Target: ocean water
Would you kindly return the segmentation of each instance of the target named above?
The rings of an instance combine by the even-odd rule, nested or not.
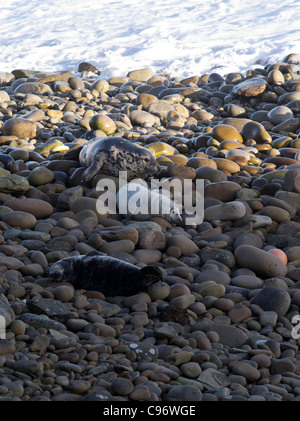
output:
[[[91,0],[87,1],[81,0],[6,0],[1,3],[0,18],[0,71],[11,71],[17,68],[37,69],[43,71],[51,71],[71,69],[77,70],[78,63],[86,60],[100,68],[102,78],[125,75],[131,70],[150,66],[155,72],[183,77],[215,71],[223,75],[231,71],[245,71],[246,69],[280,61],[289,53],[300,53],[300,0],[270,0],[266,3],[259,0],[185,0]]]

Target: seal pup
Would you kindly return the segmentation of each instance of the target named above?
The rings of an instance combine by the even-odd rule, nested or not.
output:
[[[87,182],[99,172],[118,177],[120,171],[127,171],[127,175],[128,179],[137,178],[149,174],[153,174],[159,171],[160,167],[155,158],[150,152],[144,148],[140,148],[129,141],[119,137],[99,137],[91,140],[84,145],[80,151],[79,156],[79,161],[82,166],[88,168],[82,173],[81,182]]]
[[[138,180],[141,182],[131,182],[123,186],[118,190],[117,197],[117,204],[120,212],[122,209],[122,205],[127,204],[126,208],[127,210],[126,216],[139,221],[145,221],[154,216],[159,216],[171,222],[178,223],[182,222],[181,211],[178,203],[165,194],[156,189],[154,190],[148,189],[147,184],[142,180]],[[134,194],[138,199],[139,205],[135,207]],[[165,214],[163,210],[169,210]],[[130,202],[132,198],[133,203]]]
[[[149,265],[142,268],[118,259],[109,256],[95,255],[85,256],[78,256],[63,258],[50,267],[50,275],[54,280],[68,282],[72,284],[75,289],[95,290],[100,291],[107,296],[129,296],[145,290],[154,283],[162,280],[162,273],[158,267]]]

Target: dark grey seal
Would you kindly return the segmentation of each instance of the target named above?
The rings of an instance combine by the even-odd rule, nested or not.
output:
[[[50,276],[57,281],[63,281],[71,283],[75,289],[95,290],[100,291],[107,296],[115,296],[120,295],[129,296],[145,290],[154,283],[162,280],[162,274],[159,268],[151,265],[140,268],[134,265],[118,259],[109,256],[94,255],[90,256],[77,256],[64,258],[54,264],[50,270]]]
[[[79,154],[79,161],[82,166],[87,168],[82,175],[81,182],[87,182],[99,172],[118,177],[120,171],[127,171],[127,179],[133,179],[158,172],[160,168],[153,155],[148,150],[139,147],[129,141],[119,137],[106,137],[108,138],[99,137],[91,140],[82,147]]]

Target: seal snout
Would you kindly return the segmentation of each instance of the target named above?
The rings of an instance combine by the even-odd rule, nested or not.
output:
[[[54,265],[50,270],[50,276],[57,281],[59,281],[63,280],[64,276],[64,270],[63,268],[56,265]]]
[[[159,172],[161,168],[160,166],[154,158],[154,162],[153,163],[151,172],[154,173],[154,174]]]

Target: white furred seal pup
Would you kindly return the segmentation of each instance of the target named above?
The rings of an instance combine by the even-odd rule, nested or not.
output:
[[[143,180],[136,180],[139,182],[135,182],[134,181],[122,186],[117,193],[117,203],[119,210],[119,212],[135,220],[142,221],[148,220],[154,216],[159,216],[172,222],[177,223],[182,222],[181,209],[178,203],[170,198],[170,197],[165,190],[165,193],[156,189],[149,189],[146,182]],[[124,214],[122,211],[124,206]]]

